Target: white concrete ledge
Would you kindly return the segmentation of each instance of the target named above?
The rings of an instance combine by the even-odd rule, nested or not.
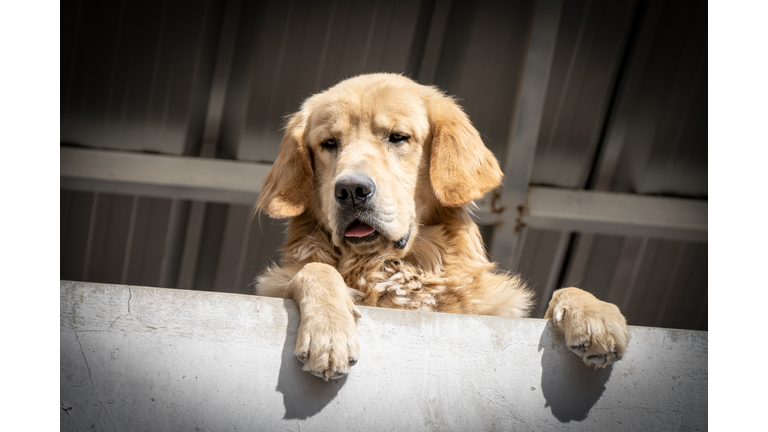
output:
[[[253,296],[61,281],[60,414],[62,431],[101,430],[172,431],[271,430],[401,430],[566,430],[706,430],[708,411],[707,388],[707,332],[631,327],[632,340],[626,357],[608,370],[592,371],[564,346],[546,320],[524,320],[365,308],[358,327],[362,356],[349,377],[327,383],[302,371],[293,351],[300,315],[292,301]]]

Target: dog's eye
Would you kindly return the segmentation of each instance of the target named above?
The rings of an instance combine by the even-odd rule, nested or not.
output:
[[[409,139],[409,136],[398,133],[394,133],[390,134],[389,139],[390,143],[396,144],[400,144]]]
[[[322,142],[321,145],[324,149],[331,150],[335,149],[337,146],[337,140],[333,138],[331,138]]]

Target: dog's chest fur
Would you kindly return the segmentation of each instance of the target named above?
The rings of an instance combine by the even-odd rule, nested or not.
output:
[[[474,235],[470,236],[465,232],[447,232],[446,224],[422,226],[409,251],[404,257],[399,258],[385,253],[360,255],[334,246],[328,233],[318,227],[317,222],[302,217],[292,223],[289,233],[290,240],[283,249],[284,258],[290,262],[318,262],[327,264],[337,269],[347,286],[357,291],[354,295],[356,304],[364,306],[375,306],[402,309],[459,313],[481,313],[479,308],[481,300],[473,286],[482,283],[489,285],[498,285],[500,281],[486,281],[492,266],[480,251],[482,247],[477,230],[470,230]],[[461,217],[470,218],[458,210],[453,210]],[[299,233],[310,231],[309,235]]]
[[[391,307],[416,310],[435,311],[439,310],[438,306],[446,295],[448,283],[441,276],[429,274],[404,260],[385,260],[379,263],[362,260],[357,261],[353,260],[342,262],[339,267],[346,283],[361,293],[358,304],[369,306]]]

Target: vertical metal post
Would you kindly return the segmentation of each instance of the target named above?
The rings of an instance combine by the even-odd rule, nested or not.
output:
[[[220,131],[229,79],[231,72],[238,27],[241,4],[241,0],[228,0],[225,8],[223,22],[216,57],[216,63],[213,75],[207,110],[202,144],[199,157],[215,158]],[[194,201],[190,204],[177,285],[178,288],[193,289],[201,236],[205,217],[206,202]],[[171,226],[168,230],[176,230],[179,226]]]
[[[541,123],[549,78],[553,60],[563,0],[543,0],[537,2],[530,33],[524,69],[520,84],[520,91],[511,126],[503,168],[506,178],[506,183],[501,193],[501,202],[506,209],[502,216],[503,223],[495,228],[491,245],[491,257],[502,266],[510,270],[516,270],[515,258],[521,245],[521,227],[519,222],[525,205]]]

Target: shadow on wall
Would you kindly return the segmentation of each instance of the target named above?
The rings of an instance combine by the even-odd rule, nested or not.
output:
[[[544,407],[549,407],[553,416],[562,423],[585,420],[604,392],[613,368],[594,370],[584,365],[581,359],[569,350],[555,331],[552,324],[548,322],[540,338],[539,351],[544,350],[541,360],[541,389],[546,402]],[[346,382],[347,377],[327,382],[302,370],[302,365],[294,353],[300,319],[299,311],[285,300],[289,323],[281,355],[281,363],[276,390],[283,395],[285,411],[283,419],[295,419],[304,420],[321,412],[337,395]]]
[[[541,382],[541,388],[546,402],[545,407],[549,407],[554,417],[564,423],[572,421],[582,421],[586,419],[590,411],[605,391],[605,386],[611,374],[612,366],[605,369],[594,370],[586,366],[580,358],[570,351],[562,341],[562,337],[556,333],[551,321],[548,321],[539,343],[539,351],[544,350],[541,360],[542,369]]]
[[[294,353],[295,346],[297,339],[300,316],[296,307],[287,303],[291,300],[285,300],[289,323],[281,356],[281,363],[276,391],[282,393],[285,409],[284,419],[306,419],[313,416],[321,411],[335,398],[346,381],[347,377],[327,382],[307,372],[302,371],[302,365]]]

